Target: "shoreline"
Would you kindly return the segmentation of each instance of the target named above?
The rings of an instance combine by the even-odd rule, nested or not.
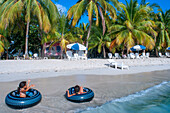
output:
[[[36,86],[35,88],[41,92],[42,96],[42,101],[37,105],[33,107],[21,110],[18,110],[12,109],[6,106],[4,102],[5,98],[6,95],[12,90],[16,89],[18,84],[20,81],[19,80],[15,81],[7,82],[0,82],[0,90],[3,92],[0,92],[1,97],[0,98],[1,103],[0,104],[0,112],[3,113],[7,112],[20,113],[30,113],[28,112],[37,113],[47,112],[58,113],[64,112],[67,113],[72,113],[79,110],[83,110],[89,107],[95,107],[100,106],[112,100],[127,96],[154,86],[159,84],[165,81],[170,81],[170,76],[169,74],[170,70],[163,70],[165,71],[144,72],[144,73],[120,75],[116,76],[96,75],[81,75],[67,76],[63,76],[44,78],[31,79],[31,84],[35,84]],[[92,101],[84,103],[74,103],[69,101],[65,99],[64,95],[66,90],[70,87],[75,85],[78,84],[82,86],[87,87],[93,90],[95,94],[95,96]]]

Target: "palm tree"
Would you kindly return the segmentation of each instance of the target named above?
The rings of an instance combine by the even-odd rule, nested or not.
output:
[[[158,33],[158,36],[156,38],[156,48],[159,50],[164,49],[164,50],[168,47],[170,46],[170,39],[169,35],[170,25],[170,10],[169,10],[165,12],[162,11],[162,9],[157,9],[159,10],[159,14],[158,12],[156,22],[157,27],[156,29]]]
[[[103,36],[101,27],[98,27],[92,26],[92,30],[93,34],[89,37],[89,46],[88,50],[92,49],[97,47],[98,49],[97,48],[98,53],[101,53],[101,50],[103,50],[103,54],[104,58],[106,58],[105,45],[108,49],[109,48],[111,40],[111,39],[108,35],[107,29],[104,35]]]
[[[103,30],[103,36],[104,34],[106,29],[105,27],[105,23],[103,11],[105,12],[105,15],[108,11],[110,14],[110,16],[113,20],[113,22],[116,18],[116,12],[114,8],[109,2],[110,1],[116,6],[118,1],[116,0],[79,0],[78,2],[69,9],[67,13],[69,21],[70,20],[72,20],[72,26],[75,26],[78,21],[79,21],[81,16],[86,12],[88,13],[89,20],[89,24],[90,23],[88,32],[86,40],[87,40],[86,42],[86,46],[88,49],[88,37],[89,39],[92,23],[93,14],[95,14],[96,21],[96,25],[100,24],[99,23],[99,19],[98,21],[99,16],[99,14],[102,20]]]
[[[89,24],[88,23],[84,24],[86,23],[80,23],[80,26],[76,28],[79,28],[77,30],[79,31],[77,35],[78,35],[79,38],[83,40],[83,44],[87,43],[86,42],[86,38],[88,33],[88,28]]]
[[[115,46],[123,44],[122,46],[127,48],[127,53],[129,52],[130,48],[136,44],[140,44],[145,45],[148,49],[152,49],[153,48],[155,44],[153,38],[149,35],[157,36],[157,35],[156,31],[153,30],[154,24],[154,22],[149,19],[149,15],[152,10],[152,8],[147,5],[149,4],[143,5],[138,6],[137,0],[131,0],[129,4],[126,0],[126,5],[122,4],[124,3],[119,3],[119,5],[122,10],[118,12],[118,18],[116,23],[109,28],[111,37],[113,38],[113,40],[111,44],[110,49],[113,49]]]
[[[0,23],[0,28],[1,26],[4,30],[5,29],[10,26],[8,25],[13,25],[17,19],[24,15],[25,16],[26,28],[26,34],[25,51],[25,56],[28,57],[28,45],[29,29],[31,18],[31,17],[36,16],[37,20],[39,21],[39,25],[40,29],[41,29],[46,33],[48,33],[50,31],[51,27],[51,23],[53,23],[54,24],[57,18],[58,14],[57,8],[56,7],[54,3],[50,0],[5,0],[5,2],[1,5],[0,10],[1,8],[0,15],[1,16]]]
[[[8,50],[9,44],[9,43],[6,38],[2,35],[0,33],[0,58],[3,52],[4,52],[4,48]]]
[[[79,42],[82,43],[82,39],[78,37],[79,32],[78,34],[77,31],[80,31],[80,28],[69,28],[70,25],[69,25],[67,17],[66,18],[65,14],[61,14],[58,21],[58,30],[56,30],[54,36],[50,38],[49,39],[53,42],[52,45],[59,41],[60,43],[62,54],[64,50],[65,52],[66,50],[66,45],[70,43],[71,41],[71,43],[75,42]],[[62,59],[62,55],[61,53],[61,57]]]

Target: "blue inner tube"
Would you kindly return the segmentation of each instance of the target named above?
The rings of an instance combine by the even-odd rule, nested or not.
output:
[[[67,91],[65,95],[65,96],[67,100],[74,102],[87,102],[92,100],[94,96],[94,92],[90,89],[85,87],[83,87],[83,91],[86,92],[86,93],[74,95],[70,97],[67,96]],[[72,87],[68,89],[70,94],[70,95],[75,93],[74,88],[75,87]]]
[[[37,104],[41,101],[42,96],[40,92],[35,89],[30,89],[26,92],[26,96],[25,98],[21,98],[19,94],[18,95],[17,90],[15,90],[9,93],[6,97],[5,102],[9,107],[17,109],[21,109],[31,107]]]

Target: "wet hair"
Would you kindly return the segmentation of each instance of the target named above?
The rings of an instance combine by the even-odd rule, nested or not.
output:
[[[20,94],[20,88],[24,88],[22,87],[26,86],[26,81],[22,81],[22,83],[21,81],[17,90],[18,94]]]
[[[79,84],[78,86],[77,84],[74,88],[76,94],[79,92],[80,88]]]

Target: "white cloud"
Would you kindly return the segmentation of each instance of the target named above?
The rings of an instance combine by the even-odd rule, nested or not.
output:
[[[56,5],[58,10],[64,13],[68,11],[67,10],[66,7],[65,7],[60,4],[56,4],[58,3],[54,4]]]

